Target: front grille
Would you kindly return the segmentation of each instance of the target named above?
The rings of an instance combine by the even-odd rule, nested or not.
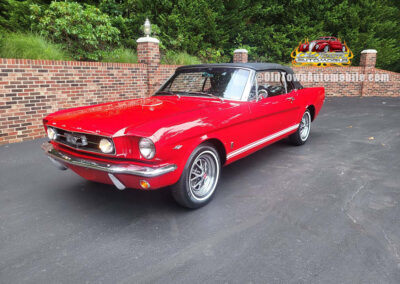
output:
[[[62,129],[53,127],[57,132],[57,137],[55,141],[62,144],[79,150],[83,150],[93,152],[104,154],[99,148],[99,143],[102,138],[107,138],[113,143],[112,139],[102,136],[84,133],[67,131]],[[113,153],[108,153],[109,156],[115,154],[115,146]]]

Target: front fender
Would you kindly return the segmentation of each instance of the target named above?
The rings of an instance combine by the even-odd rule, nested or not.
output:
[[[168,152],[167,157],[165,152],[163,158],[163,159],[169,163],[177,165],[177,169],[175,170],[173,175],[174,183],[176,183],[179,179],[192,152],[201,144],[207,141],[216,140],[220,141],[224,146],[225,154],[227,150],[226,148],[226,144],[222,142],[222,138],[217,136],[211,135],[205,135],[200,136],[196,137],[177,142],[175,146],[171,145],[167,146]],[[225,157],[221,157],[220,156],[221,160],[225,160]]]

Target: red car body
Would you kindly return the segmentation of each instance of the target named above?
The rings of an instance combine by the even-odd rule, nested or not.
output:
[[[305,43],[301,44],[299,50],[302,52],[345,52],[346,50],[346,46],[339,40],[335,37],[320,37],[320,38],[316,40],[309,43]]]
[[[222,164],[227,165],[248,155],[295,132],[305,110],[309,109],[314,120],[319,113],[324,101],[324,87],[295,89],[283,95],[252,101],[241,101],[227,100],[211,97],[194,97],[163,95],[102,104],[58,111],[44,118],[44,128],[53,127],[61,131],[112,138],[115,148],[115,154],[105,154],[72,147],[54,140],[42,147],[59,167],[69,168],[85,179],[118,186],[119,181],[124,187],[142,189],[140,182],[144,179],[151,186],[147,189],[155,189],[174,184],[178,181],[189,157],[196,147],[205,141],[212,143],[220,154]],[[153,159],[145,159],[138,148],[138,140],[143,137],[149,138],[154,142],[156,153]],[[111,172],[103,169],[112,167],[116,169],[140,169],[144,174],[134,175],[115,170],[116,181],[108,174]],[[147,172],[166,168],[170,170],[160,175],[146,175]],[[251,65],[225,64],[231,68],[247,68],[252,69]],[[93,165],[102,165],[101,169]]]

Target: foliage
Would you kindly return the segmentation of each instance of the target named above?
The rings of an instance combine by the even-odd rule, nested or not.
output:
[[[101,59],[102,51],[107,50],[118,43],[119,30],[111,25],[111,21],[108,15],[103,13],[95,6],[87,5],[83,6],[74,2],[52,2],[47,10],[42,10],[40,6],[36,5],[31,5],[32,17],[37,23],[32,27],[42,35],[52,40],[57,43],[62,43],[68,51],[70,51],[74,58],[80,60],[97,60]]]
[[[102,61],[105,62],[110,62],[129,63],[136,63],[138,62],[137,57],[137,55],[133,50],[124,48],[118,48],[110,51],[106,51],[102,53]]]
[[[353,64],[358,65],[361,50],[373,48],[378,50],[377,67],[400,72],[400,7],[397,0],[321,0],[317,2],[312,0],[146,0],[78,0],[79,4],[75,2],[49,2],[52,0],[0,0],[0,29],[28,31],[31,21],[28,17],[27,7],[33,3],[32,16],[35,30],[55,42],[61,43],[78,59],[99,60],[105,51],[121,47],[136,49],[136,39],[143,36],[142,26],[147,16],[151,20],[154,35],[160,39],[160,47],[163,55],[172,50],[176,53],[184,52],[196,56],[206,62],[220,62],[232,60],[233,49],[243,47],[249,50],[249,59],[253,61],[268,61],[286,63],[291,62],[290,53],[303,38],[315,39],[320,36],[337,36],[346,42],[355,55]]]
[[[183,65],[200,64],[201,63],[200,59],[194,56],[190,55],[185,52],[184,52],[167,51],[165,55],[161,57],[161,63],[164,64],[179,65]]]
[[[356,5],[351,3],[347,0],[333,7],[327,14],[327,19],[325,23],[325,29],[333,31],[337,31],[338,36],[345,40],[355,56],[357,63],[359,59],[360,53],[363,49],[372,48],[378,50],[377,59],[377,67],[382,68],[400,71],[400,14],[399,3],[395,1],[391,4],[391,1],[370,1],[366,0],[360,1]],[[340,13],[339,16],[335,13]]]
[[[29,7],[33,2],[30,0],[21,1],[15,0],[0,0],[0,29],[11,31],[25,31],[29,30],[30,24],[31,22],[29,16],[30,14]]]
[[[42,37],[37,35],[29,34],[12,33],[10,34],[6,34],[0,38],[0,57],[5,58],[17,58],[36,59],[59,60],[70,60],[71,58],[67,53],[62,50],[59,46],[50,42]]]

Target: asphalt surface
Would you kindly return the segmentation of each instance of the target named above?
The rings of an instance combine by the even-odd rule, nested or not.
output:
[[[84,180],[70,171],[59,171],[49,162],[40,149],[41,140],[9,145],[0,147],[0,283],[252,283],[400,283],[400,98],[328,98],[319,118],[313,123],[310,139],[305,145],[296,148],[284,140],[224,168],[214,200],[206,207],[193,211],[184,209],[175,204],[167,188],[152,192],[133,190],[118,191],[112,186],[95,184]]]

